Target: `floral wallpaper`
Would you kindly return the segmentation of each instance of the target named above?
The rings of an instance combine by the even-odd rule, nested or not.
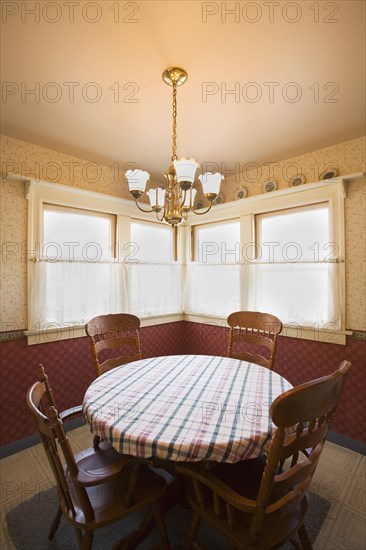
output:
[[[347,184],[347,197],[345,203],[345,220],[346,224],[345,231],[346,255],[346,327],[352,329],[366,330],[366,219],[366,178]]]
[[[127,188],[123,183],[122,168],[118,165],[105,166],[1,135],[1,171],[82,188],[128,199],[129,195]],[[305,184],[317,181],[323,172],[336,169],[340,175],[350,174],[365,171],[366,138],[362,137],[282,161],[258,164],[227,166],[226,180],[223,186],[223,198],[225,202],[235,200],[240,188],[245,187],[249,196],[262,193],[264,183],[274,179],[278,189],[286,188],[293,177],[301,175],[305,178]],[[24,193],[24,184],[8,181],[2,175],[1,188],[1,220],[0,224],[2,255],[0,271],[1,279],[1,290],[0,331],[25,329],[27,325],[26,299],[27,205]],[[345,202],[346,224],[346,328],[356,330],[366,330],[366,234],[365,229],[366,207],[366,188],[364,179],[347,183],[347,197]]]
[[[228,172],[223,190],[225,202],[235,200],[238,188],[243,186],[247,191],[249,197],[262,193],[264,184],[270,180],[274,180],[279,190],[289,187],[291,180],[296,176],[303,176],[306,183],[312,183],[321,180],[324,173],[336,170],[340,176],[365,171],[366,159],[366,136],[343,143],[277,162],[273,161],[266,163],[250,163],[246,165],[228,166]]]
[[[24,185],[19,183],[2,181],[0,189],[0,220],[1,252],[0,275],[1,281],[0,292],[1,322],[0,331],[8,331],[26,328],[27,298],[27,282],[26,273],[27,265],[25,260],[27,247],[27,203],[24,192]]]
[[[123,185],[124,177],[122,167],[116,164],[106,166],[67,155],[53,150],[4,136],[1,136],[1,142],[2,172],[20,174],[30,179],[39,179],[54,183],[63,184],[129,199],[130,195],[126,185]]]

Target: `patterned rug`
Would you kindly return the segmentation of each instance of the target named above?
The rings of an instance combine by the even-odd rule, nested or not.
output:
[[[46,491],[39,493],[32,498],[23,502],[7,514],[6,519],[9,533],[14,545],[17,550],[35,549],[40,550],[79,550],[75,532],[73,528],[63,516],[61,523],[53,541],[49,541],[47,537],[50,525],[56,511],[58,502],[55,487]],[[94,537],[93,550],[112,550],[114,543],[123,535],[137,528],[144,513],[140,512],[108,527],[96,531]],[[192,514],[189,510],[176,505],[164,516],[172,550],[182,550]],[[314,542],[322,526],[330,507],[330,502],[315,493],[310,493],[310,506],[306,522],[306,526],[310,540]],[[225,550],[230,547],[223,537],[206,524],[200,526],[199,539],[204,547],[210,550]],[[148,550],[158,543],[157,535],[154,531],[137,549],[142,550]],[[295,548],[288,542],[282,550],[289,550]]]

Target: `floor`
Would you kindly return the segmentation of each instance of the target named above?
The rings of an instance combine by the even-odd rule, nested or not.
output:
[[[312,483],[312,491],[325,496],[330,500],[332,504],[326,520],[314,546],[314,550],[366,550],[366,471],[365,467],[366,457],[332,443],[327,442]],[[52,474],[41,445],[37,445],[8,457],[0,461],[1,493],[1,513],[0,550],[10,550],[15,548],[12,543],[7,531],[5,517],[8,511],[15,507],[21,502],[48,488],[52,485]],[[91,445],[91,437],[89,429],[85,426],[69,432],[69,436],[73,450],[77,452]]]

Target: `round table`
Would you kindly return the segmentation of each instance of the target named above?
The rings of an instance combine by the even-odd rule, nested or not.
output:
[[[151,458],[175,461],[211,461],[232,463],[260,456],[269,444],[274,426],[269,416],[269,407],[275,398],[292,387],[290,383],[277,373],[251,363],[229,358],[214,356],[177,355],[145,359],[123,365],[103,374],[90,385],[84,396],[83,413],[85,421],[90,425],[92,433],[111,443],[118,452],[146,459]]]

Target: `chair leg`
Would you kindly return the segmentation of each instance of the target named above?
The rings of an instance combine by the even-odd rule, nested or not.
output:
[[[299,543],[297,538],[295,537],[291,537],[289,541],[292,546],[297,550],[303,550],[302,544]]]
[[[131,550],[137,547],[153,530],[155,526],[155,522],[153,513],[152,508],[149,508],[142,521],[138,529],[129,534],[124,536],[117,541],[113,547],[113,550]]]
[[[313,547],[310,541],[304,524],[302,524],[298,531],[298,533],[302,546],[303,550],[313,550]]]
[[[82,531],[79,529],[75,527],[75,530],[78,542],[80,547],[82,546],[83,536]]]
[[[160,536],[161,546],[162,550],[170,550],[170,546],[165,524],[160,508],[158,504],[157,504],[153,506],[153,511],[158,530]]]
[[[192,526],[185,544],[184,550],[190,550],[192,547],[198,531],[200,525],[201,519],[201,517],[197,514],[196,513],[192,521]]]
[[[98,449],[101,438],[99,436],[95,435],[93,439],[93,446],[94,450],[97,450]]]
[[[58,508],[55,516],[52,522],[49,533],[48,538],[50,540],[52,540],[59,526],[62,514],[61,506],[58,506]]]
[[[90,550],[92,547],[94,532],[92,531],[88,531],[84,534],[81,545],[81,550]]]

